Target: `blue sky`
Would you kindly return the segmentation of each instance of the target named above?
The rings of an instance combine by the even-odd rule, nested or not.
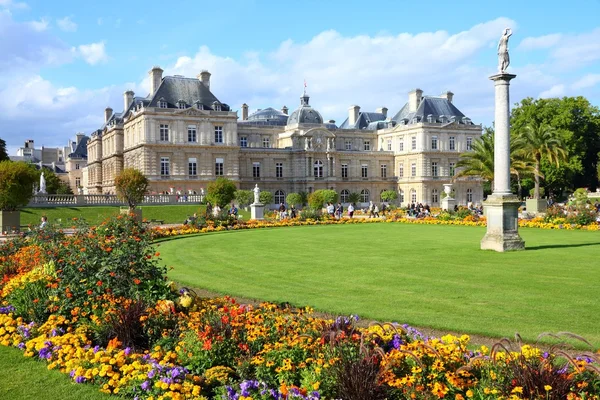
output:
[[[131,89],[143,97],[148,91],[147,71],[154,65],[160,65],[168,75],[194,76],[204,68],[212,73],[211,87],[216,96],[235,110],[245,101],[253,109],[269,107],[297,107],[305,78],[312,103],[326,118],[342,123],[351,104],[357,104],[367,111],[384,105],[394,114],[405,104],[408,91],[418,86],[429,96],[448,90],[455,92],[455,104],[476,123],[491,124],[493,116],[493,84],[486,78],[496,71],[496,43],[505,25],[512,27],[510,72],[518,74],[512,85],[512,102],[528,97],[585,95],[594,105],[600,105],[600,1],[515,1],[493,2],[476,1],[430,2],[381,1],[375,2],[306,0],[302,2],[244,1],[212,2],[186,1],[78,1],[0,0],[0,137],[6,140],[12,153],[25,139],[34,138],[37,145],[64,145],[78,130],[88,134],[101,125],[105,106],[121,111],[123,90]]]

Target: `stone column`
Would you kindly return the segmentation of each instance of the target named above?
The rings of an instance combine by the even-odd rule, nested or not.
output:
[[[494,185],[493,192],[484,203],[487,219],[487,233],[481,241],[481,249],[501,252],[515,250],[521,250],[525,249],[524,242],[518,234],[518,209],[520,202],[517,196],[513,195],[510,189],[510,136],[509,113],[510,108],[509,91],[510,80],[516,77],[516,75],[504,73],[500,73],[489,77],[495,84],[495,126],[494,153]]]

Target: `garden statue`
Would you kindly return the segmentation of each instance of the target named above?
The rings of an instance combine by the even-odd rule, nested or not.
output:
[[[509,38],[512,34],[512,30],[506,27],[503,33],[498,44],[498,69],[500,74],[503,74],[509,65],[510,61],[508,50],[508,42]]]
[[[259,204],[260,202],[260,190],[257,184],[256,183],[254,190],[253,188],[254,196],[254,204]]]
[[[42,172],[40,176],[40,188],[38,193],[42,194],[46,194],[46,181],[44,176],[44,172]]]

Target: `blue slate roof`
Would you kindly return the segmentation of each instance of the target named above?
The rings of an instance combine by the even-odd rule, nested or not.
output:
[[[407,102],[396,115],[391,119],[400,124],[409,124],[423,122],[428,122],[428,119],[431,115],[431,122],[437,123],[444,122],[449,122],[454,116],[454,120],[460,123],[473,124],[469,120],[465,120],[465,115],[452,104],[451,102],[444,98],[436,97],[423,96],[421,101],[416,111],[411,113],[409,110],[409,105]],[[444,121],[441,120],[443,116]]]
[[[369,112],[364,112],[360,111],[359,115],[355,124],[351,126],[348,118],[340,125],[339,129],[370,129],[369,126],[374,122],[383,121],[387,118],[383,113]]]
[[[220,103],[222,111],[230,111],[230,107],[226,104],[220,102],[209,89],[198,79],[179,76],[167,76],[162,79],[161,83],[155,93],[149,97],[149,107],[158,107],[158,103],[161,99],[167,102],[168,108],[178,108],[177,104],[179,100],[183,100],[189,107],[196,104],[202,105],[204,110],[214,110],[214,102]]]
[[[87,159],[87,144],[89,139],[88,135],[81,138],[81,140],[76,145],[76,147],[73,152],[67,155],[69,156],[67,157],[74,158],[80,158]],[[72,142],[75,143],[77,142]]]
[[[253,125],[260,126],[258,125],[277,126],[283,126],[287,125],[288,116],[282,112],[271,107],[265,109],[259,110],[249,115],[247,120],[243,121],[237,121],[241,124],[248,125]]]

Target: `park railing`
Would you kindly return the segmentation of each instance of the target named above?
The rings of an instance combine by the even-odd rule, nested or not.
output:
[[[70,207],[93,206],[125,206],[127,204],[119,199],[116,195],[110,194],[99,194],[77,195],[60,194],[44,195],[39,194],[33,196],[27,207]],[[140,205],[158,205],[181,204],[198,204],[202,202],[203,196],[199,195],[155,194],[149,194],[144,197],[144,199]]]

